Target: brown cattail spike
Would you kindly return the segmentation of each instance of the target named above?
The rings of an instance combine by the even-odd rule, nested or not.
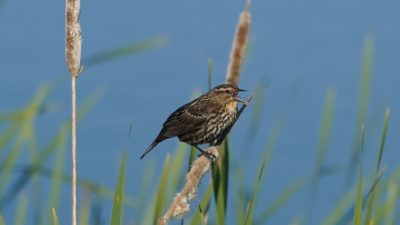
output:
[[[244,57],[245,52],[247,45],[251,20],[251,16],[249,11],[250,5],[250,1],[247,1],[245,10],[241,13],[236,31],[235,37],[233,43],[230,56],[230,60],[228,66],[226,78],[226,83],[237,85],[239,80],[240,72]]]
[[[81,31],[79,22],[80,6],[80,0],[66,0],[66,59],[68,68],[72,76],[78,76],[82,69],[81,62],[81,41],[82,43],[81,35]]]

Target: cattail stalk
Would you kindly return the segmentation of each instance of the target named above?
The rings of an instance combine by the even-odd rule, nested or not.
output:
[[[240,15],[240,16],[236,30],[236,32],[232,46],[231,51],[229,63],[227,68],[226,81],[227,84],[232,84],[237,85],[239,81],[241,67],[243,63],[245,52],[247,45],[250,27],[251,21],[251,16],[249,11],[250,5],[250,0],[246,1],[246,7],[244,11]]]
[[[201,156],[193,162],[190,170],[186,176],[186,181],[185,185],[181,191],[177,194],[172,203],[170,207],[164,215],[159,221],[159,225],[164,225],[168,224],[169,220],[172,218],[182,218],[189,212],[190,208],[188,201],[196,197],[198,185],[201,179],[204,175],[210,168],[210,161],[206,156]],[[209,147],[206,151],[212,154],[216,157],[218,157],[218,150],[214,147]]]
[[[76,137],[77,139],[76,130],[76,81],[79,74],[82,70],[81,61],[81,33],[79,21],[80,7],[80,0],[66,0],[66,9],[65,13],[66,19],[66,59],[68,68],[71,75],[72,107],[71,135],[72,141],[71,147],[72,157],[72,221],[72,225],[77,225],[77,193],[76,188],[77,184],[76,182],[77,178],[76,151]]]
[[[190,170],[186,176],[186,183],[182,190],[178,193],[167,211],[159,221],[159,225],[167,225],[170,219],[175,218],[182,218],[189,212],[190,208],[188,201],[192,199],[196,196],[198,184],[202,178],[209,170],[211,166],[211,162],[206,156],[202,155],[194,161]],[[237,27],[235,36],[232,47],[227,71],[226,82],[228,84],[232,84],[237,85],[239,80],[241,66],[243,62],[245,50],[247,46],[249,32],[251,20],[249,9],[250,5],[250,0],[247,0],[245,10],[241,13]],[[222,147],[220,146],[213,146],[205,150],[206,151],[218,157]],[[252,97],[251,95],[250,97],[238,112],[238,117],[250,101]]]

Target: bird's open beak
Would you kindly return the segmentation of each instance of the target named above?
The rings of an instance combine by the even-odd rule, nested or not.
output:
[[[244,100],[237,96],[236,95],[235,100],[244,104],[247,105],[248,103]]]

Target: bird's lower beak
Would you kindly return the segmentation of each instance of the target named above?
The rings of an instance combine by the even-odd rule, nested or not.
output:
[[[244,100],[237,96],[236,95],[235,100],[244,104],[247,105],[248,103]]]

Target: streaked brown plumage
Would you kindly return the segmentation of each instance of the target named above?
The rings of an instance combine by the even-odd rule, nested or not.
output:
[[[163,124],[163,127],[158,135],[142,155],[141,159],[155,147],[159,143],[166,139],[174,137],[178,137],[180,141],[184,142],[195,147],[204,153],[197,145],[204,144],[216,145],[221,143],[227,131],[236,120],[238,110],[237,107],[237,101],[245,102],[237,96],[239,91],[244,91],[233,85],[227,84],[223,84],[215,87],[206,93],[194,100],[182,106],[172,113]]]

